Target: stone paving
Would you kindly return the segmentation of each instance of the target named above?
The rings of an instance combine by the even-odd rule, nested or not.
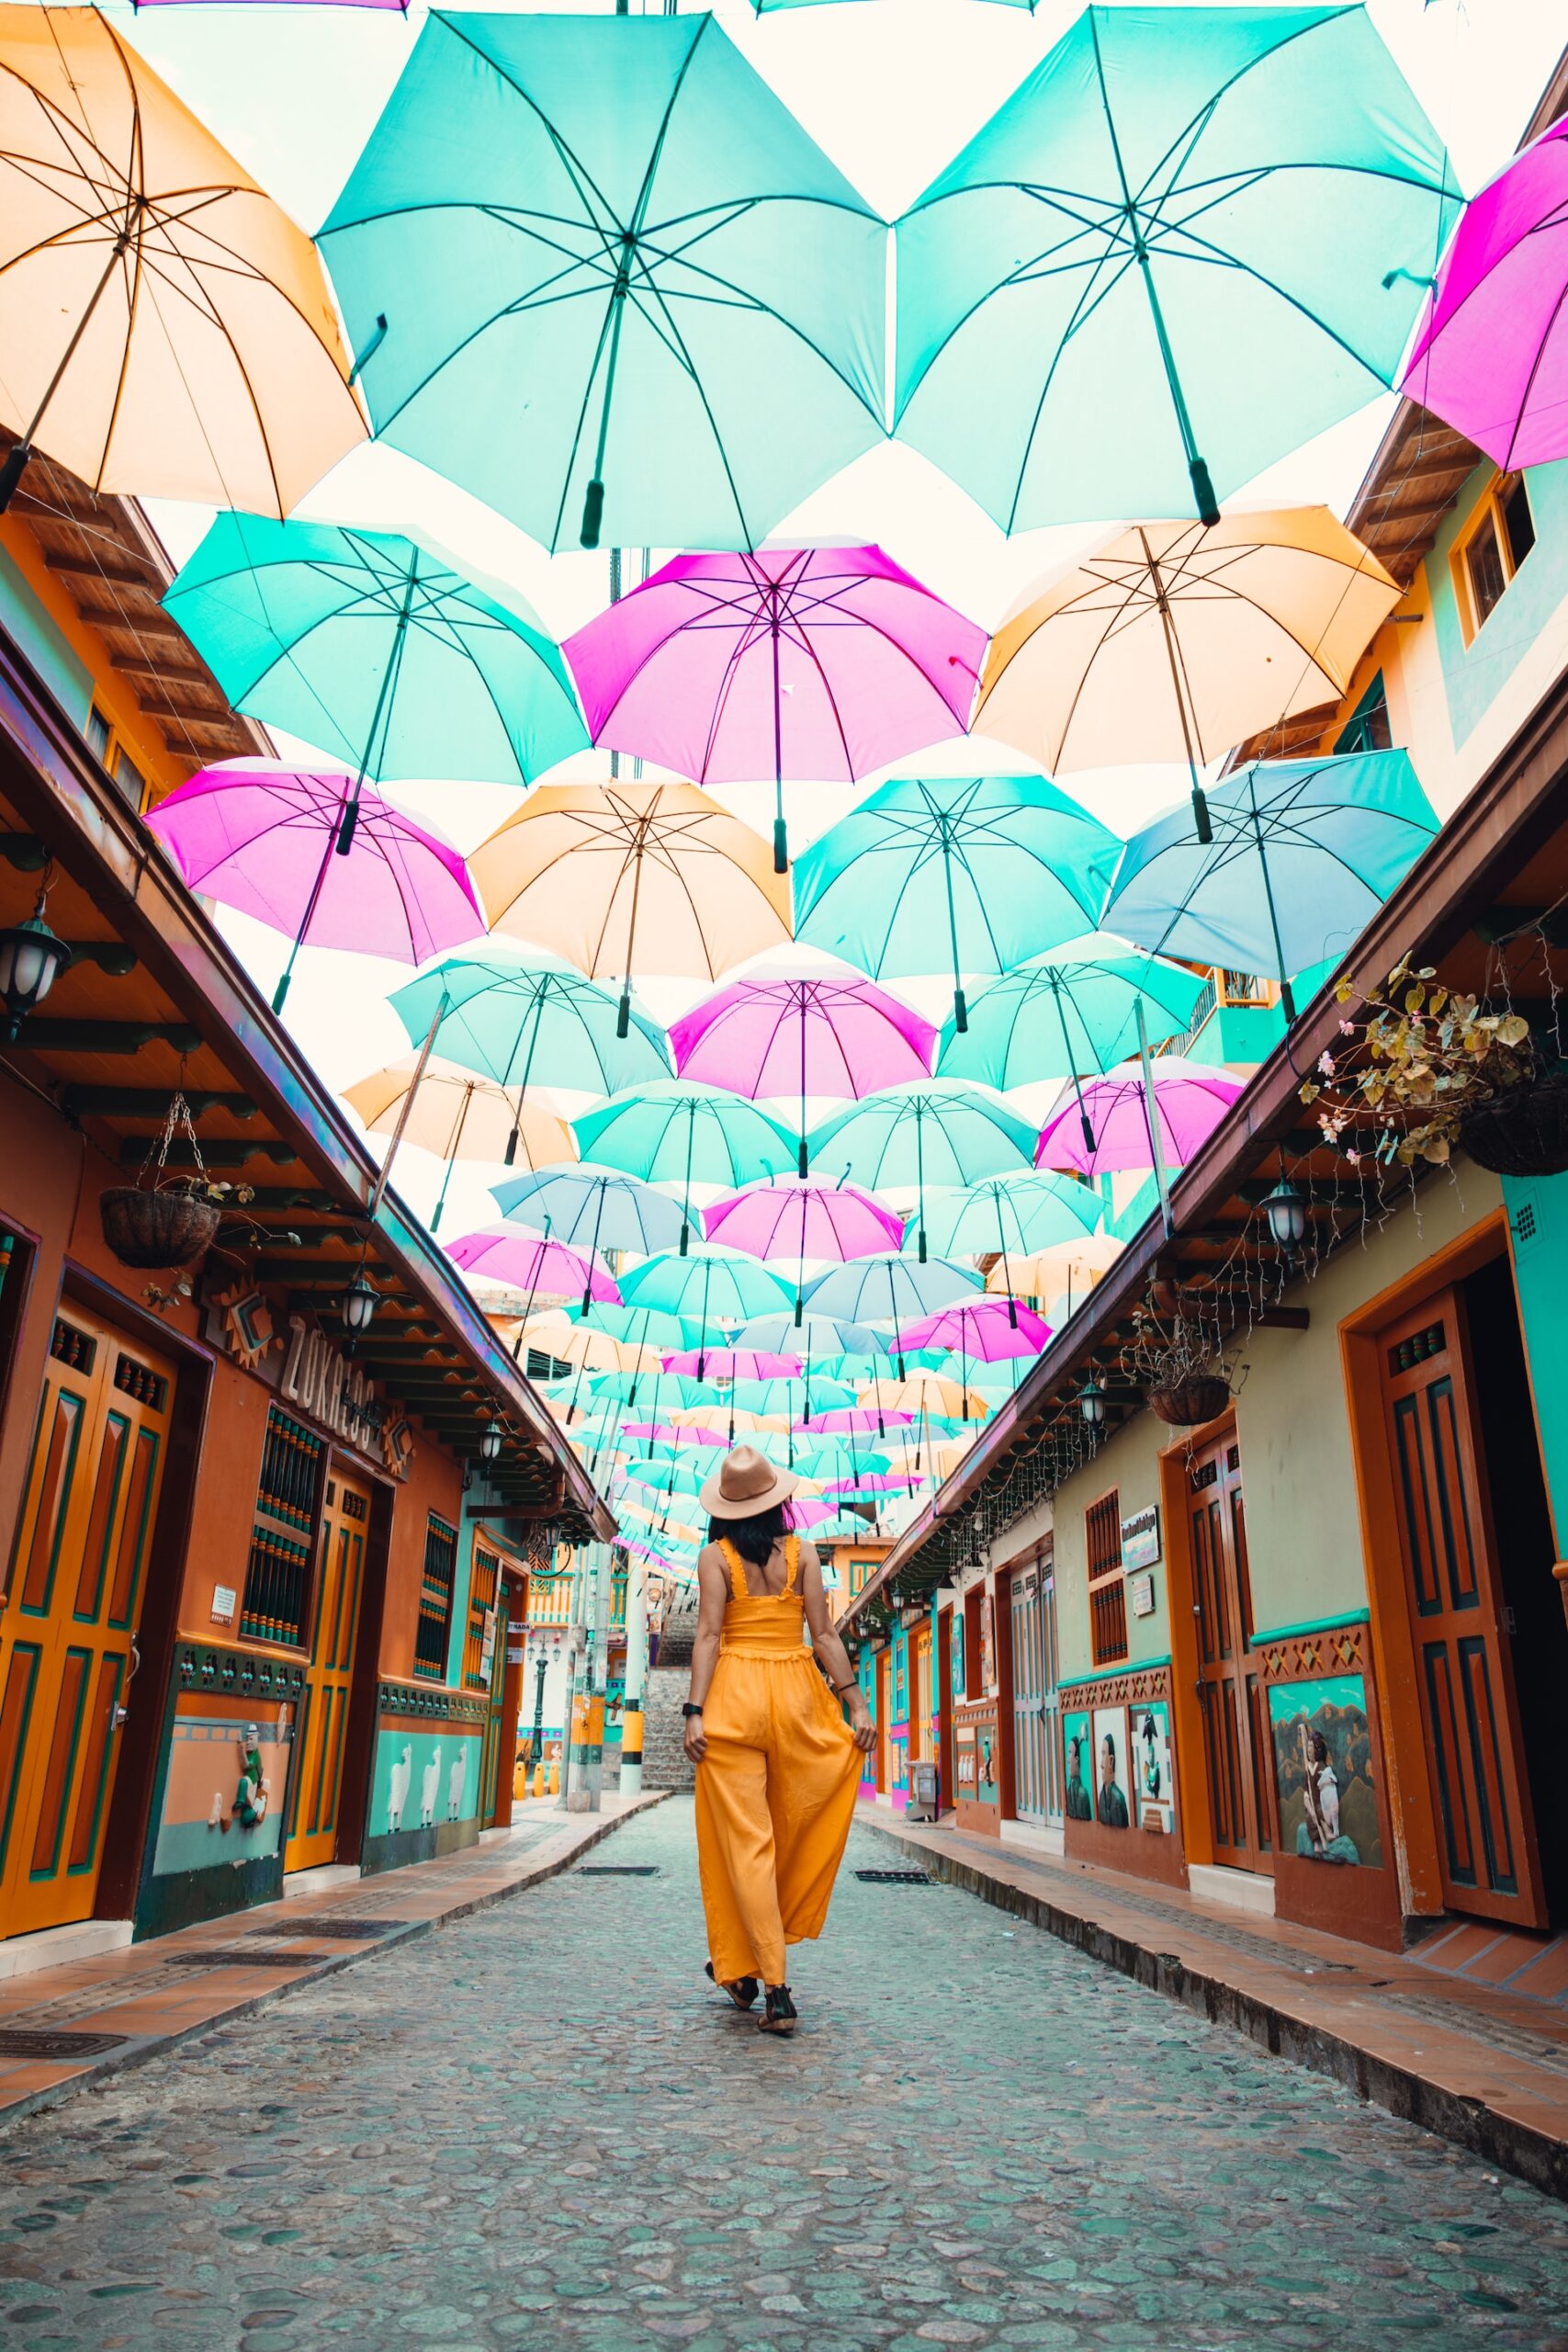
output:
[[[1568,2352],[1568,2218],[1560,2206],[1180,2009],[955,1888],[841,1883],[825,1940],[795,1955],[803,2030],[792,2044],[763,2040],[703,1984],[690,1800],[679,1798],[630,1822],[569,1874],[300,1993],[0,2136],[0,2347],[308,2352],[348,2339],[376,2352],[638,2351],[759,2352],[764,2347],[1127,2346],[1177,2352],[1235,2346],[1376,2352],[1407,2337],[1447,2352],[1481,2345]],[[848,1867],[897,1866],[886,1840],[856,1830]],[[657,1867],[653,1878],[597,1874],[634,1863]]]

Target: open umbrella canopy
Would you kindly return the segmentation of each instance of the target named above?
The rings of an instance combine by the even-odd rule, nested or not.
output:
[[[941,1373],[921,1370],[900,1378],[873,1385],[863,1392],[860,1402],[889,1417],[906,1415],[931,1423],[952,1419],[985,1419],[987,1410],[984,1397]]]
[[[666,1354],[662,1361],[667,1370],[717,1381],[762,1383],[776,1379],[798,1378],[802,1371],[801,1360],[786,1353],[719,1346],[705,1351],[690,1348]]]
[[[612,1302],[621,1295],[608,1272],[583,1253],[513,1226],[480,1228],[452,1242],[447,1252],[455,1265],[465,1272],[525,1291],[536,1297],[565,1299],[582,1293]]]
[[[1288,1017],[1293,1018],[1292,976],[1345,953],[1436,833],[1438,822],[1404,751],[1386,750],[1323,757],[1250,763],[1208,796],[1213,841],[1202,842],[1187,809],[1171,810],[1133,836],[1123,852],[1105,913],[1107,923],[1150,949],[1273,978],[1280,982]]]
[[[773,873],[766,842],[701,789],[690,784],[611,781],[543,785],[472,854],[468,867],[498,932],[552,947],[591,976],[623,975],[622,1011],[629,1007],[632,977],[661,972],[715,979],[730,966],[790,937],[790,882]]]
[[[800,1421],[799,1430],[811,1436],[837,1437],[863,1435],[874,1429],[912,1423],[913,1414],[889,1411],[880,1415],[870,1406],[848,1405],[814,1412]],[[875,1462],[879,1456],[862,1456],[863,1465]]]
[[[1084,1233],[1075,1239],[1060,1241],[1040,1250],[1010,1258],[999,1257],[986,1278],[987,1292],[1006,1295],[1016,1292],[1043,1301],[1065,1291],[1069,1299],[1085,1297],[1096,1280],[1116,1263],[1127,1244],[1113,1234]]]
[[[1042,776],[893,778],[818,838],[797,861],[795,871],[796,936],[874,976],[953,971],[956,1025],[967,1025],[963,975],[1001,972],[1094,924],[1118,844],[1114,834]]]
[[[705,1472],[702,1466],[687,1463],[675,1453],[668,1453],[660,1457],[634,1459],[623,1464],[619,1475],[627,1482],[669,1492],[696,1493],[704,1482]]]
[[[0,9],[0,345],[6,355],[0,420],[17,438],[0,473],[0,507],[10,500],[36,445],[96,489],[285,514],[366,433],[327,281],[310,242],[95,7]]]
[[[838,1381],[812,1376],[807,1380],[789,1377],[737,1381],[733,1399],[737,1408],[767,1417],[784,1413],[793,1422],[810,1406],[847,1405],[852,1401],[853,1392]]]
[[[486,922],[457,850],[372,791],[357,788],[357,819],[349,855],[337,859],[333,850],[357,786],[350,774],[301,772],[281,762],[246,759],[203,769],[150,809],[147,820],[189,887],[292,938],[293,949],[273,1001],[280,1012],[300,944],[353,950],[413,965],[483,934]]]
[[[346,761],[356,780],[425,777],[521,784],[583,745],[586,736],[559,650],[528,607],[469,579],[449,560],[412,537],[327,524],[221,512],[164,597],[165,606],[204,657],[232,704]]]
[[[679,1450],[693,1447],[702,1450],[724,1450],[725,1439],[717,1433],[692,1426],[682,1427],[672,1422],[654,1421],[640,1422],[633,1420],[620,1423],[620,1432],[626,1439],[640,1442],[653,1449],[669,1448]]]
[[[543,545],[751,547],[809,492],[883,436],[886,226],[707,16],[432,15],[321,235],[378,434],[509,515]]]
[[[1143,1007],[1145,1036],[1152,1046],[1185,1029],[1205,984],[1201,977],[1179,965],[1159,959],[1110,933],[1090,933],[1029,961],[989,985],[968,1004],[968,1029],[960,1035],[952,1020],[943,1025],[938,1068],[940,1077],[977,1080],[1004,1091],[1043,1080],[1104,1071],[1136,1048],[1138,1010]]]
[[[591,1250],[607,1249],[646,1255],[677,1244],[682,1226],[681,1210],[669,1195],[618,1170],[582,1161],[574,1166],[539,1168],[536,1160],[536,1172],[491,1188],[503,1216],[547,1227],[557,1238]]]
[[[656,1349],[633,1345],[572,1318],[560,1307],[553,1307],[534,1315],[514,1328],[513,1344],[520,1340],[523,1347],[547,1354],[553,1360],[589,1373],[658,1371],[662,1369],[662,1358]]]
[[[429,1225],[437,1231],[453,1167],[457,1159],[499,1161],[514,1136],[530,1169],[575,1159],[576,1145],[563,1119],[541,1101],[517,1104],[495,1083],[432,1057],[421,1067],[420,1057],[405,1056],[344,1090],[343,1099],[355,1110],[370,1133],[396,1136],[445,1159],[447,1168]]]
[[[1041,1131],[1036,1157],[1039,1168],[1075,1171],[1091,1179],[1110,1171],[1180,1166],[1195,1155],[1244,1090],[1245,1081],[1231,1072],[1167,1054],[1153,1063],[1152,1105],[1140,1062],[1130,1062],[1087,1084],[1077,1098],[1071,1092]]]
[[[698,1335],[682,1317],[644,1305],[635,1306],[596,1301],[571,1310],[573,1318],[632,1344],[673,1348],[682,1346]]]
[[[909,1328],[910,1342],[922,1347],[938,1347],[964,1360],[966,1374],[968,1362],[989,1363],[1010,1358],[1038,1355],[1050,1341],[1051,1329],[1041,1317],[1014,1298],[984,1298],[946,1307]]]
[[[1460,207],[1442,145],[1361,7],[1090,7],[897,224],[897,432],[973,493],[1005,531],[1130,513],[1218,520],[1219,499],[1392,384],[1423,286]]]
[[[638,1416],[665,1419],[682,1409],[705,1407],[716,1401],[713,1390],[698,1380],[663,1372],[616,1372],[594,1376],[585,1385],[595,1411],[614,1405],[636,1408]]]
[[[687,1256],[665,1250],[632,1268],[622,1279],[621,1295],[627,1305],[649,1304],[694,1319],[702,1337],[719,1325],[742,1324],[749,1317],[775,1312],[788,1305],[790,1295],[786,1285],[756,1261],[710,1245],[693,1245]]]
[[[876,1356],[883,1351],[882,1338],[864,1324],[809,1308],[798,1327],[788,1315],[764,1314],[750,1317],[735,1336],[737,1345],[799,1353],[809,1364],[820,1361],[829,1376],[836,1374],[836,1360],[847,1351],[856,1357]]]
[[[761,1258],[802,1261],[808,1259],[849,1260],[878,1249],[897,1250],[903,1235],[903,1221],[858,1187],[787,1174],[765,1177],[712,1203],[702,1212],[705,1237]]]
[[[814,1131],[810,1144],[817,1165],[828,1164],[871,1189],[906,1188],[916,1192],[916,1255],[927,1258],[924,1204],[927,1187],[966,1185],[983,1177],[1030,1165],[1035,1133],[992,1091],[964,1081],[914,1081],[886,1089],[830,1117]]]
[[[795,1157],[795,1140],[782,1125],[754,1103],[726,1091],[680,1080],[659,1080],[624,1092],[572,1124],[580,1147],[587,1157],[649,1181],[680,1188],[682,1204],[681,1250],[686,1250],[692,1223],[691,1188],[694,1184],[740,1185],[792,1169]]]
[[[829,1270],[811,1285],[807,1300],[809,1312],[903,1325],[981,1288],[981,1277],[975,1268],[935,1255],[921,1261],[912,1255],[879,1252]]]
[[[645,757],[705,785],[773,777],[775,787],[774,866],[782,874],[788,865],[783,792],[784,778],[849,783],[933,742],[964,732],[986,637],[873,545],[829,545],[678,555],[571,638],[566,648],[594,741]]]

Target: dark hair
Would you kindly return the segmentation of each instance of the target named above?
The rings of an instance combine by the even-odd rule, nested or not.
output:
[[[784,1506],[782,1502],[767,1510],[744,1518],[729,1520],[714,1515],[709,1521],[709,1543],[716,1544],[728,1540],[746,1562],[760,1568],[765,1566],[776,1544],[782,1544],[789,1532]]]

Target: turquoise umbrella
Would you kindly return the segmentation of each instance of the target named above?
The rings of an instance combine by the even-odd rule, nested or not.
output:
[[[1138,514],[1218,521],[1217,500],[1389,387],[1460,203],[1442,145],[1360,6],[1160,8],[1092,6],[897,224],[897,432],[971,492],[1005,530]]]
[[[916,1254],[922,1262],[928,1256],[924,1207],[927,1186],[964,1186],[985,1176],[1032,1166],[1038,1131],[1018,1117],[999,1096],[982,1087],[961,1081],[910,1081],[880,1091],[829,1118],[812,1134],[809,1147],[814,1166],[827,1161],[869,1189],[913,1189],[917,1194]]]
[[[671,1453],[661,1459],[637,1459],[622,1465],[619,1475],[626,1482],[667,1492],[697,1493],[705,1480],[705,1470]]]
[[[905,1375],[909,1357],[902,1343],[900,1325],[985,1288],[983,1278],[976,1270],[940,1256],[924,1259],[883,1252],[832,1268],[813,1285],[807,1297],[812,1310],[886,1322],[892,1327],[891,1350],[898,1377]]]
[[[716,1393],[705,1383],[685,1376],[659,1372],[615,1372],[588,1376],[582,1385],[593,1409],[613,1405],[638,1408],[635,1419],[652,1420],[662,1419],[670,1410],[711,1401]]]
[[[1105,1204],[1090,1186],[1050,1170],[984,1178],[964,1188],[933,1191],[928,1202],[929,1228],[935,1246],[945,1253],[976,1256],[992,1252],[1022,1256],[1080,1238],[1097,1228]]]
[[[830,1359],[847,1351],[862,1357],[882,1353],[880,1336],[865,1326],[808,1310],[798,1327],[790,1316],[765,1314],[749,1319],[736,1336],[737,1346],[796,1354],[813,1362],[820,1357],[831,1371]]]
[[[852,1405],[855,1391],[829,1377],[818,1378],[814,1373],[808,1381],[804,1374],[798,1378],[736,1383],[731,1396],[736,1409],[767,1415],[784,1413],[795,1419],[805,1416],[805,1394],[808,1389],[812,1409],[825,1410],[832,1407]]]
[[[434,14],[320,238],[359,359],[358,377],[378,434],[510,516],[543,545],[751,548],[815,487],[883,437],[886,228],[705,13],[631,15]]]
[[[568,1309],[572,1320],[584,1323],[628,1344],[652,1346],[672,1351],[688,1347],[698,1335],[692,1325],[682,1317],[643,1306],[632,1306],[606,1302],[592,1301],[587,1308]]]
[[[675,1244],[682,1223],[680,1209],[668,1194],[616,1170],[581,1162],[540,1170],[490,1188],[504,1216],[536,1228],[547,1223],[552,1238],[592,1251],[604,1249],[645,1254]]]
[[[517,598],[506,603],[413,538],[295,519],[283,522],[220,513],[163,599],[166,609],[204,657],[231,704],[343,759],[355,773],[334,845],[348,854],[363,780],[425,777],[524,784],[588,741],[563,657],[534,613]]]
[[[795,863],[795,938],[840,956],[874,977],[953,971],[955,1029],[967,1029],[964,973],[1001,973],[1094,925],[1120,843],[1105,826],[1040,775],[892,779],[820,836]]]
[[[518,1093],[520,1105],[530,1083],[608,1093],[668,1074],[670,1064],[666,1032],[637,1007],[621,1033],[619,1000],[562,959],[537,948],[522,955],[492,951],[448,958],[392,994],[389,1001],[412,1041]],[[506,1165],[514,1161],[518,1132],[515,1124],[505,1152]]]
[[[712,1245],[694,1245],[686,1255],[664,1250],[619,1277],[623,1301],[629,1305],[648,1304],[693,1320],[699,1326],[696,1347],[721,1326],[743,1322],[748,1317],[776,1312],[791,1304],[790,1288],[757,1261]],[[794,1139],[786,1137],[792,1162]]]
[[[570,1123],[584,1159],[620,1169],[645,1180],[680,1185],[682,1197],[681,1255],[690,1250],[692,1183],[716,1183],[733,1190],[757,1177],[795,1171],[797,1151],[796,1137],[755,1103],[728,1091],[676,1079],[660,1079],[615,1096],[603,1107]]]
[[[1125,934],[1150,948],[1279,980],[1286,1018],[1296,1017],[1291,979],[1312,967],[1341,958],[1436,833],[1438,821],[1404,751],[1396,749],[1325,757],[1250,763],[1207,796],[1212,839],[1200,841],[1190,808],[1172,810],[1135,834],[1126,844],[1106,913]]]

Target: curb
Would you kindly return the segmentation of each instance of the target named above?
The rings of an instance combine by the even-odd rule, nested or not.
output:
[[[671,1792],[649,1791],[638,1806],[606,1821],[558,1857],[532,1870],[509,1885],[478,1894],[427,1919],[412,1922],[371,1942],[321,1955],[319,1960],[301,1953],[301,1973],[284,1983],[269,1985],[220,2013],[184,2029],[142,2039],[130,2038],[125,2048],[87,2063],[79,2072],[0,2107],[0,2140],[13,2125],[152,2062],[170,2052],[211,2034],[359,1963],[376,1961],[457,1921],[499,1905],[560,1874],[620,1827],[667,1799]],[[288,1939],[280,1921],[279,1937]]]
[[[1568,2143],[1536,2130],[1477,2098],[1460,2095],[1395,2062],[1378,2057],[1328,2027],[1310,2025],[1224,1979],[1039,1896],[993,1878],[978,1866],[939,1853],[881,1821],[862,1823],[926,1868],[930,1874],[1023,1920],[1151,1990],[1174,1999],[1210,2024],[1230,2029],[1271,2054],[1333,2078],[1363,2100],[1384,2109],[1395,2118],[1450,2142],[1560,2201],[1568,2201]]]

